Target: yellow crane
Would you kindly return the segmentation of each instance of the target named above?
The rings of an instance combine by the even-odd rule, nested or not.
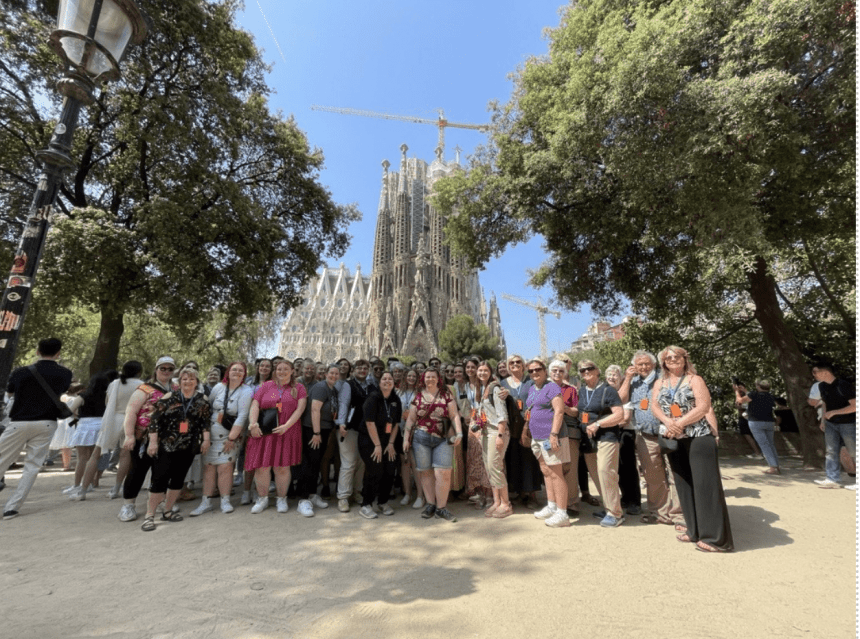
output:
[[[553,315],[556,319],[561,319],[561,313],[551,309],[544,304],[542,298],[538,297],[538,304],[504,293],[502,293],[501,297],[507,300],[535,310],[538,314],[539,333],[541,352],[541,358],[546,362],[548,355],[547,340],[545,322],[545,314]]]
[[[484,132],[489,131],[490,125],[452,122],[445,118],[443,109],[438,109],[438,119],[432,119],[413,116],[407,116],[364,110],[316,105],[312,105],[311,110],[359,116],[370,117],[438,126],[439,132],[438,147],[444,154],[445,135],[444,130],[449,127],[476,130]]]

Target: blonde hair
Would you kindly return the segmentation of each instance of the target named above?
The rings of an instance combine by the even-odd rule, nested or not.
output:
[[[697,374],[696,369],[689,357],[687,350],[681,347],[670,345],[665,348],[658,354],[658,358],[661,368],[667,373],[669,372],[665,362],[665,358],[670,352],[684,357],[685,363],[684,374],[695,375]]]

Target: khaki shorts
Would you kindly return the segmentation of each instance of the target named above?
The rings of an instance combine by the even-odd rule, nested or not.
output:
[[[531,449],[537,459],[543,459],[547,466],[559,465],[571,462],[568,438],[564,437],[558,439],[559,449],[553,452],[552,450],[544,450],[543,443],[550,440],[536,440],[532,439],[531,444]]]

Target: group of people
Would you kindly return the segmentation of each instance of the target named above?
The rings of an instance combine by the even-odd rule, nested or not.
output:
[[[155,530],[157,514],[165,522],[182,521],[177,503],[199,464],[203,499],[189,514],[197,517],[215,509],[232,513],[231,491],[241,485],[241,501],[256,515],[269,508],[273,490],[277,512],[288,513],[290,496],[298,498],[297,513],[307,517],[329,506],[333,469],[338,510],[349,513],[351,499],[358,499],[360,516],[371,519],[396,513],[389,502],[399,480],[403,506],[411,504],[423,517],[457,521],[448,504],[451,498],[469,499],[487,518],[504,519],[514,512],[513,494],[549,527],[568,527],[583,501],[604,508],[594,512],[604,528],[620,527],[628,516],[641,516],[641,522],[673,526],[679,539],[707,553],[733,550],[733,541],[718,462],[717,425],[708,388],[682,347],[668,346],[657,355],[637,350],[628,369],[610,365],[603,376],[595,361],[572,362],[565,354],[550,362],[513,355],[495,366],[476,357],[444,366],[438,358],[408,366],[395,359],[341,360],[327,365],[311,360],[257,359],[253,376],[241,360],[213,367],[202,380],[196,361],[178,366],[169,355],[159,358],[151,375],[144,382],[140,362],[126,361],[120,373],[95,375],[87,388],[69,402],[69,418],[77,423],[60,437],[62,448],[76,447],[75,484],[65,492],[82,502],[113,451],[118,451],[116,482],[108,496],[124,498],[119,520],[137,520],[136,501],[148,475],[150,489],[141,529]],[[15,517],[55,436],[56,420],[66,416],[58,396],[68,389],[72,374],[57,363],[60,340],[42,340],[37,364],[14,371],[8,390],[13,399],[10,424],[0,439],[0,472],[5,472],[25,444],[32,449],[14,495],[5,506],[4,519]],[[839,481],[830,458],[840,436],[847,441],[845,422],[853,419],[853,388],[831,383],[832,370],[816,368],[826,419],[838,436],[827,436],[828,483]],[[760,379],[757,392],[736,395],[749,412],[749,423],[773,474],[778,473],[767,381]],[[534,497],[544,484],[547,504],[540,509]],[[589,474],[600,498],[589,493]],[[642,479],[648,508],[642,511]]]

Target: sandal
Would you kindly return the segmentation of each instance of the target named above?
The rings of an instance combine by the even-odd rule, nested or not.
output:
[[[684,525],[680,524],[675,524],[675,527],[674,525],[675,530],[682,533],[686,533],[688,528]]]
[[[161,520],[165,521],[174,522],[178,522],[183,520],[183,517],[177,512],[173,510],[169,510],[171,511],[163,512],[162,515]]]
[[[154,531],[156,528],[154,517],[150,516],[145,518],[141,527],[141,530],[146,531]]]
[[[713,546],[702,541],[698,541],[696,544],[696,550],[703,552],[710,553],[722,553],[727,552],[726,550]]]
[[[588,504],[595,507],[600,505],[600,501],[595,497],[593,495],[589,495],[587,496],[583,496],[581,500]]]
[[[493,503],[492,503],[485,509],[484,514],[484,516],[488,518],[489,518],[493,517],[493,513],[497,511],[501,506],[501,503],[498,507]]]
[[[493,518],[505,518],[513,514],[513,510],[512,506],[504,507],[506,506],[501,506],[493,512],[492,515]]]
[[[645,514],[640,518],[640,522],[646,524],[655,524],[659,522],[658,517],[652,514]]]
[[[678,535],[677,534],[676,539],[680,542],[687,543],[691,543],[692,541],[690,537],[685,533],[684,534]]]

